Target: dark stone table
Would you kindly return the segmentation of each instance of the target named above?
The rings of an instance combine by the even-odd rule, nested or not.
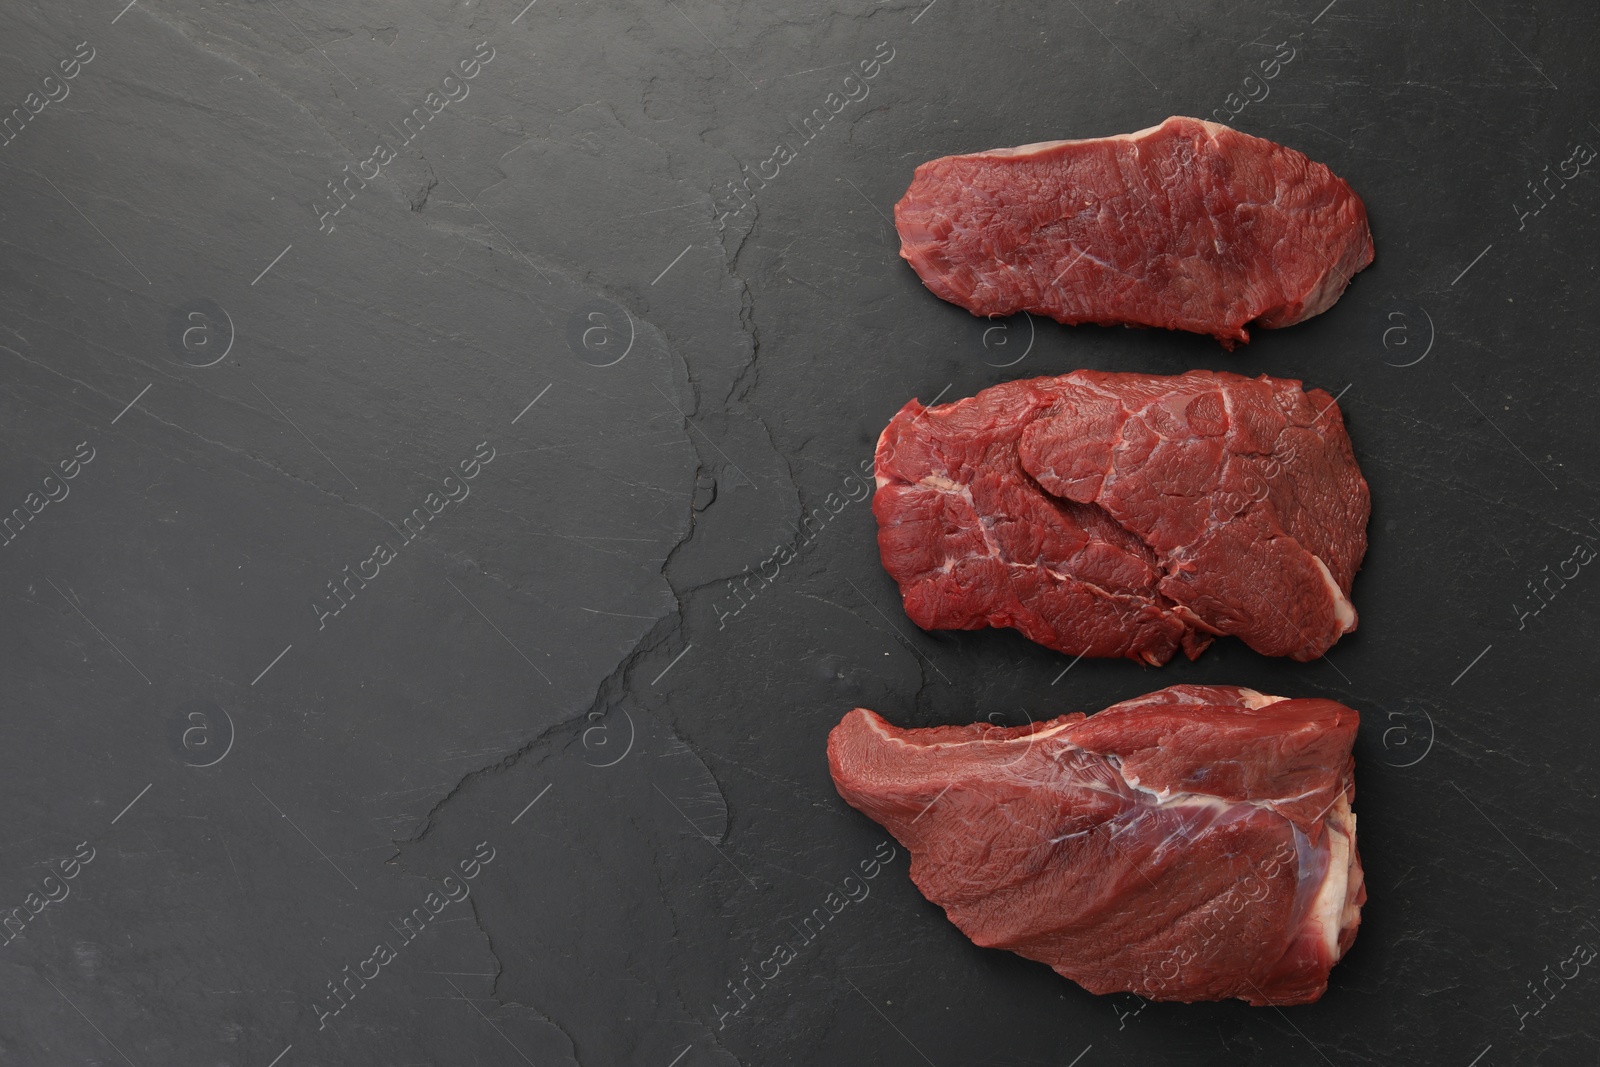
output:
[[[177,1065],[720,1065],[1593,1064],[1600,974],[1566,961],[1599,944],[1597,577],[1567,561],[1600,541],[1596,500],[1596,176],[1551,177],[1600,140],[1592,61],[1600,16],[1588,5],[1310,3],[780,4],[238,0],[14,2],[1,11],[0,404],[4,698],[0,1063]],[[1359,939],[1317,1005],[1282,1011],[1091,996],[1037,964],[970,944],[908,882],[905,853],[834,794],[822,752],[827,729],[857,704],[908,725],[1051,717],[1189,680],[1335,698],[1361,710],[1357,811],[1371,896]],[[1160,670],[1059,656],[1008,632],[924,634],[909,624],[877,559],[865,471],[877,433],[900,405],[1081,367],[1174,373],[1197,366],[1299,378],[1338,395],[1374,496],[1370,554],[1354,590],[1362,627],[1316,664],[1265,660],[1233,640]],[[1215,118],[1303,150],[1351,181],[1371,208],[1378,258],[1328,314],[1228,353],[1204,337],[973,317],[932,297],[899,258],[889,214],[918,162],[947,153],[1140,129],[1173,113]],[[824,925],[801,922],[865,862],[876,871]]]

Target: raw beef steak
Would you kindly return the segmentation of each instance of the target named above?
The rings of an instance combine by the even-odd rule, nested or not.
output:
[[[1297,151],[1211,122],[1174,116],[1159,126],[1115,137],[1047,142],[933,160],[918,167],[913,182],[894,210],[902,254],[933,293],[981,316],[1003,316],[1026,310],[1068,323],[1131,324],[1212,334],[1228,348],[1248,340],[1247,323],[1282,328],[1321,313],[1336,301],[1353,275],[1374,259],[1365,206],[1345,181]]]
[[[1014,729],[975,725],[901,730],[864,708],[849,712],[830,735],[828,751],[833,780],[844,799],[888,829],[911,852],[911,878],[977,945],[1009,949],[1043,963],[1094,993],[1128,991],[1150,999],[1188,1001],[1239,998],[1256,1005],[1307,1003],[1323,994],[1331,967],[1353,943],[1366,893],[1356,847],[1352,748],[1358,713],[1325,699],[1284,699],[1230,686],[1176,686],[1113,706],[1089,718],[1079,713]]]
[[[1365,551],[1370,498],[1334,400],[1320,389],[1303,392],[1300,381],[1201,371],[1174,376],[1076,371],[1065,376],[1004,383],[960,401],[928,409],[913,399],[892,420],[877,442],[875,503],[882,563],[899,584],[908,617],[924,629],[1016,628],[1033,640],[1071,655],[1122,656],[1161,666],[1181,647],[1193,659],[1218,635],[1236,635],[1261,654],[1316,659],[1357,623],[1348,593]]]

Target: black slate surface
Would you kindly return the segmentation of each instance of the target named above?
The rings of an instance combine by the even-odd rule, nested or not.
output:
[[[1600,1057],[1600,973],[1569,961],[1600,945],[1596,884],[1596,589],[1577,546],[1596,546],[1596,175],[1539,183],[1600,142],[1592,60],[1600,14],[1581,3],[1022,3],[391,2],[91,0],[0,9],[0,183],[0,513],[24,508],[0,551],[4,655],[0,908],[0,1064],[403,1065],[1028,1064],[1581,1064]],[[908,725],[1053,717],[1185,680],[1337,698],[1361,710],[1357,812],[1371,896],[1359,938],[1319,1004],[1282,1011],[1091,996],[1037,964],[970,945],[909,883],[902,850],[811,940],[795,928],[886,836],[835,796],[822,755],[827,729],[856,704]],[[1080,367],[1172,373],[1199,366],[1299,378],[1338,394],[1375,499],[1370,552],[1354,591],[1362,627],[1317,664],[1269,661],[1230,641],[1165,669],[1065,658],[1004,632],[921,634],[879,566],[859,469],[899,405]],[[1307,152],[1352,182],[1370,206],[1378,258],[1328,314],[1228,354],[1206,338],[973,317],[930,296],[900,259],[888,215],[918,162],[945,153],[1138,129],[1173,114],[1224,117]],[[729,990],[783,941],[795,955],[746,1007]],[[741,211],[729,183],[764,166],[773,177]],[[337,215],[329,183],[366,171]],[[1293,52],[1264,82],[1261,61]]]

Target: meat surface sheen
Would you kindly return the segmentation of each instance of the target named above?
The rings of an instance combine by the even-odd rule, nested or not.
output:
[[[1364,204],[1346,182],[1297,151],[1211,122],[1176,116],[1155,127],[1119,136],[1049,142],[936,159],[921,165],[894,213],[903,256],[933,293],[980,316],[1003,316],[1026,310],[1068,323],[1129,324],[1212,334],[1228,348],[1250,339],[1245,326],[1286,327],[1323,312],[1337,300],[1353,275],[1373,261],[1373,246]]]
[[[835,786],[846,801],[888,829],[911,853],[910,875],[920,891],[978,945],[1006,949],[1046,964],[1093,993],[1130,992],[1155,1000],[1197,1001],[1237,998],[1258,1006],[1309,1003],[1325,992],[1330,969],[1353,943],[1366,893],[1356,845],[1352,746],[1359,721],[1356,711],[1325,699],[1285,699],[1231,686],[1176,686],[1118,704],[1088,718],[1079,713],[1014,729],[986,725],[900,730],[865,708],[850,711],[829,735],[828,755]]]
[[[1181,647],[1193,659],[1218,635],[1236,635],[1260,653],[1306,661],[1320,656],[1358,622],[1348,594],[1366,549],[1370,497],[1334,399],[1318,388],[1305,393],[1298,381],[1199,370],[1177,376],[1079,371],[1003,384],[931,409],[911,400],[891,421],[877,442],[875,503],[882,563],[898,583],[908,617],[925,629],[1015,628],[1034,641],[1073,656],[1126,657],[1161,666]]]

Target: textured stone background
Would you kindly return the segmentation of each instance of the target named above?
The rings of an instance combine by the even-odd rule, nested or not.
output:
[[[1595,588],[1587,569],[1541,608],[1528,587],[1600,537],[1594,406],[1597,177],[1588,171],[1535,201],[1528,187],[1600,137],[1591,57],[1600,17],[1589,5],[1312,3],[708,3],[80,0],[0,9],[0,116],[21,108],[0,151],[0,513],[30,515],[0,551],[4,828],[0,836],[0,909],[22,909],[0,954],[0,1064],[273,1065],[1152,1064],[1594,1063],[1600,973],[1532,989],[1584,943],[1597,948]],[[1359,940],[1318,1005],[1282,1011],[1090,996],[1036,964],[972,946],[908,883],[903,852],[738,1015],[728,988],[884,838],[834,794],[822,754],[827,729],[858,703],[910,726],[1085,711],[1181,680],[1338,698],[1362,710],[1357,806],[1371,898]],[[1176,372],[1199,366],[1299,378],[1338,394],[1375,497],[1371,552],[1353,593],[1363,625],[1319,663],[1270,662],[1227,640],[1194,663],[1071,662],[1007,632],[921,634],[904,619],[851,478],[900,404],[1080,367]],[[888,215],[919,161],[950,152],[1139,129],[1173,114],[1225,115],[1263,87],[1245,78],[1286,42],[1295,57],[1230,121],[1322,159],[1360,190],[1372,213],[1378,258],[1330,313],[1227,354],[1206,338],[970,316],[931,297],[900,260]],[[383,141],[396,156],[320,229],[318,204]],[[782,143],[798,149],[742,213],[728,187]],[[798,544],[797,557],[741,608],[727,580]],[[328,982],[380,967],[338,1013]],[[801,120],[847,91],[856,96],[808,140]],[[473,51],[494,56],[468,82],[443,81]],[[867,83],[843,79],[874,54],[893,55]],[[397,130],[417,106],[430,117],[407,144]],[[418,906],[430,920],[409,940],[398,924]]]

